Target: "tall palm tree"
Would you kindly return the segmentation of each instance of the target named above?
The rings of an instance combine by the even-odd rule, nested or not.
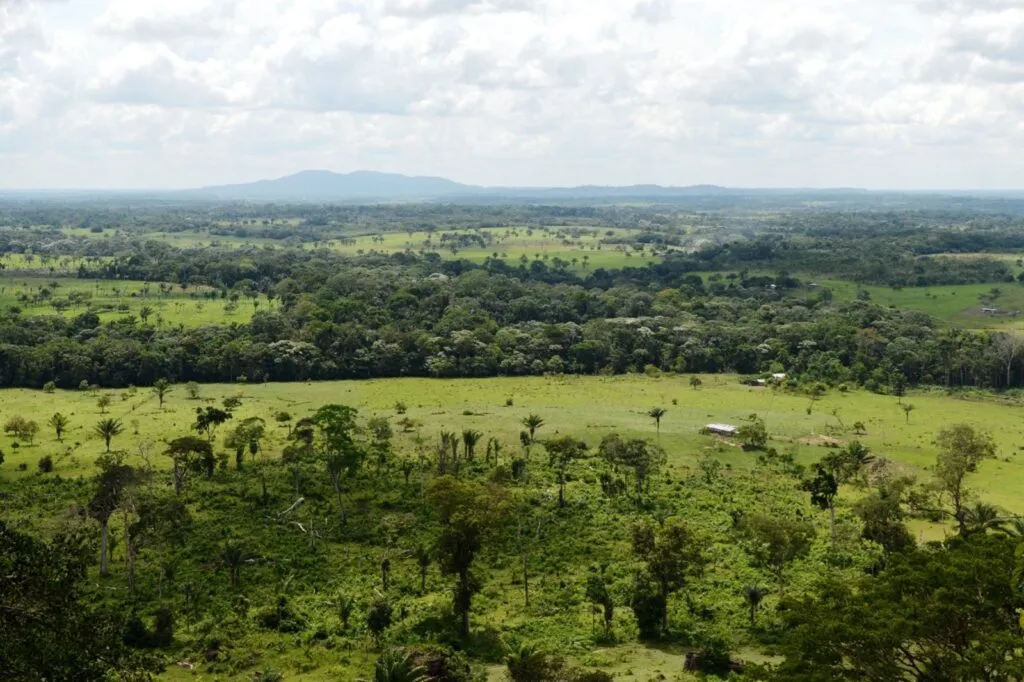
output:
[[[231,586],[237,588],[240,584],[240,574],[242,566],[249,560],[249,555],[240,545],[234,544],[227,544],[221,552],[221,565],[228,569]]]
[[[469,462],[473,460],[475,447],[483,435],[482,432],[470,429],[462,430],[462,438],[464,449],[464,455]]]
[[[536,430],[543,426],[545,422],[541,417],[535,414],[531,413],[521,421],[522,425],[528,429],[530,441],[535,443],[535,434]]]
[[[652,407],[647,413],[648,416],[655,420],[656,426],[657,438],[660,445],[660,422],[663,416],[666,414],[667,410],[661,407]]]
[[[750,622],[752,627],[756,625],[756,613],[760,604],[768,593],[768,590],[760,586],[754,585],[748,585],[743,588],[744,598],[749,608]]]
[[[123,433],[123,425],[120,419],[108,418],[97,423],[94,427],[94,432],[105,440],[106,452],[109,452],[112,438]]]
[[[414,553],[420,572],[421,582],[421,592],[425,592],[426,581],[428,569],[431,562],[432,557],[428,548],[420,544],[416,549]]]

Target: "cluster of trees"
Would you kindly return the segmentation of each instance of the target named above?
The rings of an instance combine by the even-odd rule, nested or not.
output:
[[[824,290],[809,296],[786,296],[788,277],[760,278],[740,274],[713,282],[687,274],[678,288],[617,284],[606,288],[521,279],[501,264],[460,270],[458,264],[445,264],[446,275],[433,277],[425,264],[353,267],[336,274],[315,258],[269,289],[282,303],[276,310],[257,312],[249,323],[191,329],[146,323],[131,317],[102,324],[94,312],[71,317],[27,317],[11,310],[0,316],[0,385],[74,388],[83,382],[107,386],[148,385],[161,376],[178,381],[264,381],[414,376],[439,377],[633,372],[742,373],[785,372],[804,383],[861,384],[879,392],[908,384],[1010,388],[1024,383],[1024,359],[1017,336],[1008,333],[947,330],[923,314],[884,308],[865,301],[834,303]]]

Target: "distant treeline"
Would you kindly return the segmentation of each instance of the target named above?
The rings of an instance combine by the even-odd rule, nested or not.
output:
[[[69,389],[85,382],[108,386],[143,385],[163,376],[175,381],[269,381],[414,376],[456,377],[558,373],[615,373],[657,371],[685,373],[785,371],[807,382],[860,383],[879,391],[905,382],[1000,388],[1024,384],[1024,361],[1006,348],[1009,336],[946,330],[926,315],[881,307],[864,300],[837,305],[828,289],[797,289],[801,283],[792,277],[736,274],[710,281],[669,264],[653,268],[592,272],[584,278],[537,263],[515,268],[496,261],[483,266],[399,256],[351,261],[332,255],[266,251],[267,258],[228,258],[214,251],[200,251],[180,262],[162,261],[158,266],[180,275],[190,267],[193,279],[214,277],[220,284],[251,292],[262,290],[281,303],[275,311],[258,311],[250,323],[195,329],[158,327],[127,318],[102,325],[93,312],[75,318],[22,316],[15,308],[0,318],[0,385],[38,387],[50,381]],[[139,277],[151,261],[141,254],[120,276]]]

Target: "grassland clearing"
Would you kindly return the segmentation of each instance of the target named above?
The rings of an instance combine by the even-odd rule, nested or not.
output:
[[[785,492],[755,467],[757,455],[698,432],[709,421],[739,423],[753,412],[766,419],[776,449],[794,449],[798,460],[808,464],[826,453],[825,436],[843,443],[856,438],[924,479],[933,460],[935,431],[954,422],[967,422],[993,433],[1000,458],[985,463],[969,482],[980,498],[1020,514],[1019,482],[1024,472],[1015,452],[1024,435],[1016,404],[994,400],[966,400],[928,391],[904,396],[916,406],[909,424],[893,398],[864,392],[832,393],[810,406],[804,396],[740,385],[736,376],[712,375],[695,391],[684,376],[554,377],[447,380],[408,379],[282,384],[201,385],[199,399],[190,399],[184,386],[175,386],[161,408],[152,390],[52,392],[17,390],[0,391],[0,414],[38,419],[41,430],[32,444],[0,438],[6,456],[0,479],[45,485],[46,475],[70,479],[93,474],[104,443],[91,429],[100,418],[120,418],[126,429],[111,444],[141,466],[140,443],[154,466],[165,471],[171,466],[162,442],[188,433],[197,407],[220,404],[226,396],[241,398],[234,420],[262,416],[270,432],[262,447],[275,459],[285,443],[286,427],[277,425],[272,416],[283,409],[299,419],[327,402],[357,406],[363,419],[380,414],[391,418],[398,458],[415,458],[417,433],[432,444],[440,430],[476,429],[505,443],[503,464],[517,451],[521,419],[532,412],[544,418],[537,439],[570,434],[594,445],[609,432],[661,441],[669,456],[667,469],[657,485],[667,504],[691,510],[690,520],[721,533],[728,526],[727,505],[755,502],[770,509]],[[177,580],[183,585],[210,584],[227,610],[226,577],[212,567],[227,534],[267,557],[244,569],[246,594],[255,609],[285,595],[332,644],[293,646],[291,638],[251,626],[252,618],[225,615],[235,636],[209,668],[186,651],[178,655],[196,670],[171,665],[161,679],[250,680],[255,669],[282,669],[290,680],[317,682],[365,677],[379,649],[362,629],[337,634],[336,590],[361,596],[360,614],[378,584],[381,556],[393,556],[392,593],[405,614],[389,633],[394,639],[415,638],[418,624],[434,621],[450,604],[449,582],[431,570],[426,592],[420,592],[418,571],[406,552],[357,539],[370,529],[393,523],[399,533],[413,533],[406,510],[419,501],[422,472],[405,485],[396,471],[369,473],[359,489],[347,493],[362,530],[350,539],[314,550],[301,532],[272,519],[294,499],[288,479],[281,480],[269,512],[252,506],[258,480],[250,463],[243,472],[223,471],[211,482],[195,480],[194,514],[197,524]],[[545,517],[552,541],[536,558],[532,605],[525,606],[516,561],[489,564],[484,588],[474,602],[475,633],[469,647],[494,681],[504,679],[499,650],[508,642],[533,641],[582,665],[614,672],[617,679],[632,682],[694,679],[681,672],[686,647],[639,644],[628,608],[621,601],[616,612],[616,640],[600,643],[589,607],[577,596],[592,561],[613,559],[617,589],[626,590],[632,579],[628,530],[637,511],[628,504],[602,502],[586,463],[568,485],[569,510]],[[743,660],[762,661],[766,652],[743,636],[746,610],[738,594],[743,585],[762,579],[735,543],[715,543],[709,581],[689,596],[715,607],[717,619],[732,628]],[[326,528],[333,500],[317,489],[307,489],[308,503],[295,522]],[[686,484],[707,454],[725,464],[723,479],[703,490]],[[33,496],[29,509],[38,518],[53,518],[66,502]],[[179,636],[202,641],[206,620],[190,621],[184,606]],[[72,420],[60,444],[44,421],[57,410]],[[288,588],[290,571],[300,571],[324,592]],[[817,579],[812,557],[807,569],[793,568],[794,590]],[[403,402],[414,426],[406,432],[398,425],[395,403]],[[155,559],[150,557],[143,590],[157,591]],[[55,458],[54,474],[37,474],[35,465],[44,454]],[[918,538],[941,537],[944,529],[916,523]],[[646,410],[659,404],[667,409],[659,431]],[[673,605],[673,621],[692,620],[679,598]],[[827,543],[825,515],[818,515],[819,543]],[[554,485],[545,478],[533,484],[550,487],[547,499],[554,500]],[[862,421],[867,432],[857,436],[848,425]],[[27,503],[19,494],[11,501],[17,510]],[[108,408],[97,405],[102,396],[113,398]],[[319,468],[302,474],[320,481]],[[104,583],[112,590],[124,590],[118,581]],[[850,512],[840,509],[841,528]],[[231,421],[214,440],[219,444]],[[846,503],[858,494],[844,491]]]
[[[711,454],[736,470],[752,467],[756,457],[724,439],[698,433],[709,421],[739,424],[754,412],[765,420],[777,450],[793,450],[801,463],[812,463],[828,451],[827,441],[861,441],[879,455],[887,457],[925,478],[935,456],[934,436],[941,428],[961,421],[991,432],[999,448],[999,459],[986,464],[972,481],[982,498],[1017,514],[1024,513],[1024,501],[1018,493],[1024,476],[1024,458],[1018,455],[1024,436],[1020,405],[989,399],[970,400],[929,391],[904,397],[916,407],[908,421],[894,398],[861,391],[833,392],[816,402],[808,415],[808,399],[801,395],[741,385],[734,375],[708,375],[698,391],[689,387],[687,377],[544,377],[448,380],[408,379],[246,385],[203,385],[202,400],[218,402],[231,395],[243,397],[238,419],[256,415],[268,420],[281,409],[300,417],[329,402],[355,406],[363,416],[384,415],[396,422],[395,403],[405,402],[408,417],[422,424],[412,431],[395,428],[399,451],[411,452],[417,432],[432,443],[441,430],[477,429],[502,440],[509,449],[518,441],[521,417],[534,412],[546,420],[538,438],[569,434],[595,446],[603,436],[614,431],[626,436],[660,439],[672,467],[692,471],[703,454]],[[170,394],[162,410],[151,391],[59,391],[55,393],[15,389],[0,391],[0,413],[47,416],[61,410],[72,417],[72,426],[65,437],[66,444],[79,443],[57,467],[66,474],[87,474],[104,445],[90,430],[101,417],[96,401],[104,393],[114,398],[108,414],[123,421],[127,429],[117,445],[131,451],[138,440],[164,441],[188,430],[195,407],[205,402],[189,400],[180,385]],[[10,438],[0,439],[8,456],[7,473],[12,474],[17,464],[25,463],[31,471],[42,454],[61,456],[67,448],[55,442],[44,426],[35,444],[12,451]],[[646,410],[659,405],[668,409],[658,433]],[[285,432],[277,429],[270,447],[281,447]],[[863,421],[867,433],[856,435],[850,425]]]
[[[0,276],[0,305],[7,307],[17,306],[25,315],[49,315],[58,314],[70,317],[93,311],[104,321],[119,319],[131,315],[158,326],[165,325],[193,327],[214,324],[244,323],[249,321],[256,310],[273,308],[277,303],[261,295],[255,298],[242,298],[236,301],[210,296],[215,291],[209,287],[193,286],[182,287],[173,284],[124,280],[94,280],[64,277],[22,276],[7,274]]]

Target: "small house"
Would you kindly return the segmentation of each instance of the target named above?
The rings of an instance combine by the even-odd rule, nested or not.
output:
[[[704,433],[730,437],[737,435],[737,427],[732,425],[716,423],[712,423],[705,426],[703,430]]]
[[[982,313],[987,314],[996,314],[1000,311],[999,310],[998,308],[986,307],[982,307],[981,309]]]

